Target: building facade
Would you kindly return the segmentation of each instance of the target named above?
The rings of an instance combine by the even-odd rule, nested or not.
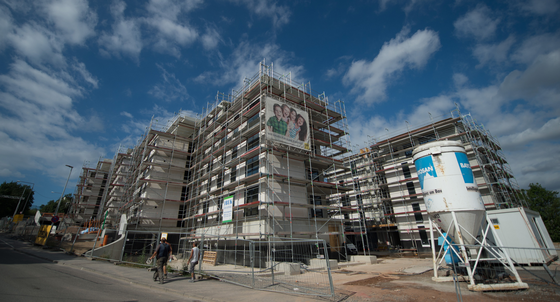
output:
[[[325,175],[346,170],[342,159],[348,151],[347,127],[343,102],[330,102],[327,96],[312,91],[309,84],[296,84],[288,77],[275,74],[270,66],[261,65],[259,71],[238,91],[230,95],[218,94],[215,103],[211,105],[199,116],[195,117],[179,114],[165,125],[159,126],[153,122],[133,149],[117,153],[112,160],[104,160],[107,170],[104,177],[111,180],[105,191],[98,194],[105,201],[95,206],[99,220],[105,212],[109,218],[108,226],[116,227],[122,214],[126,214],[129,231],[136,231],[138,240],[152,240],[156,233],[166,232],[170,241],[182,246],[181,242],[203,238],[226,245],[235,245],[235,240],[247,239],[258,240],[289,238],[326,239],[334,249],[342,245],[344,234],[342,223],[332,218],[333,214],[352,210],[331,202],[332,197],[353,189],[349,186],[327,181]],[[83,197],[77,205],[84,205]]]
[[[345,232],[358,247],[363,252],[385,250],[396,247],[403,251],[426,252],[430,250],[429,222],[418,177],[412,156],[413,149],[417,146],[432,141],[451,140],[460,141],[466,150],[468,159],[485,206],[489,210],[523,206],[519,188],[514,178],[508,163],[496,139],[469,115],[461,115],[458,110],[454,110],[451,117],[429,123],[401,134],[378,141],[354,155],[345,158],[344,163],[350,170],[339,174],[336,179],[344,184],[353,185],[353,190],[340,196],[342,203],[356,209],[356,213],[335,217],[344,220]]]
[[[198,116],[189,116],[181,112],[163,126],[152,122],[134,148],[118,151],[113,158],[100,161],[95,169],[84,168],[77,191],[73,214],[82,220],[93,218],[105,220],[108,227],[115,229],[125,220],[134,242],[153,242],[162,233],[166,233],[175,250],[181,252],[188,241],[204,239],[226,249],[241,240],[324,239],[329,245],[332,257],[348,259],[346,245],[352,243],[365,254],[398,248],[415,252],[427,251],[430,247],[429,223],[412,156],[413,149],[419,145],[436,140],[458,140],[464,145],[487,210],[521,206],[518,187],[497,141],[469,115],[461,115],[457,109],[450,117],[431,122],[404,133],[375,142],[351,156],[344,102],[330,101],[324,93],[313,92],[308,84],[296,84],[287,76],[275,74],[272,67],[261,64],[258,73],[246,81],[241,89],[230,94],[217,94],[215,103],[210,105]]]

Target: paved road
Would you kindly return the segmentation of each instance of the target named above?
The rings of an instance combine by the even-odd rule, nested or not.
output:
[[[45,260],[15,251],[8,241],[0,239],[0,301],[112,301],[197,301],[183,296],[151,290],[145,287],[133,286],[127,283],[70,267],[61,266]]]
[[[237,302],[258,301],[277,302],[292,301],[296,302],[325,301],[325,299],[304,295],[291,295],[275,292],[261,291],[211,279],[206,279],[193,283],[187,282],[188,278],[178,274],[171,274],[164,284],[155,283],[152,278],[153,274],[145,269],[116,265],[107,261],[91,261],[91,259],[69,255],[57,249],[45,249],[27,242],[15,240],[8,235],[0,233],[0,257],[4,262],[0,267],[0,272],[3,272],[0,283],[11,277],[6,274],[19,274],[19,270],[26,270],[29,266],[31,272],[24,273],[17,282],[7,281],[15,287],[0,286],[0,301],[182,301],[194,301]],[[79,287],[90,289],[83,294],[67,298],[59,293],[73,289]],[[13,300],[19,295],[23,296],[23,290],[29,296],[28,300]],[[58,286],[54,293],[45,293],[41,290]],[[62,284],[58,279],[64,280],[66,283],[75,281],[79,284]],[[23,286],[18,283],[26,283],[33,284],[37,289],[27,285]],[[2,295],[9,295],[8,299],[4,299]],[[14,247],[15,251],[11,250],[10,246]]]
[[[116,265],[107,261],[95,261],[82,257],[71,256],[57,249],[43,249],[30,243],[16,240],[5,234],[0,234],[0,301],[194,301],[199,300],[219,302],[242,302],[253,301],[282,302],[286,301],[303,302],[315,301],[324,302],[332,299],[300,295],[290,295],[276,292],[260,291],[215,280],[207,279],[191,283],[182,275],[171,276],[166,284],[159,284],[152,281],[152,273],[144,269]],[[337,294],[336,301],[452,301],[457,298],[453,283],[436,283],[431,280],[431,259],[405,258],[385,258],[378,264],[353,264],[335,271],[332,276]],[[519,270],[524,282],[530,283],[530,289],[525,291],[476,293],[468,291],[466,282],[460,284],[464,301],[560,301],[560,287],[550,285],[539,279],[532,281],[527,272]],[[527,270],[540,276],[543,268],[534,267]],[[555,264],[550,267],[554,273],[560,266]],[[82,293],[72,292],[79,287]],[[10,244],[17,250],[12,250]]]

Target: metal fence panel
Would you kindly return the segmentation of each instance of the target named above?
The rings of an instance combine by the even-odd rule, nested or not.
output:
[[[216,277],[222,280],[256,289],[282,292],[286,293],[322,296],[331,296],[335,293],[330,274],[330,263],[326,251],[326,244],[324,240],[276,240],[262,241],[240,240],[221,240],[205,239],[201,245],[204,257],[199,268],[203,273]]]

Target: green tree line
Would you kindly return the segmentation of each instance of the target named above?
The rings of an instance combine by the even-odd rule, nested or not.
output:
[[[551,191],[546,189],[537,183],[535,184],[531,183],[528,190],[524,190],[524,194],[528,205],[530,209],[539,212],[553,242],[560,242],[560,198],[557,191]]]
[[[60,203],[60,207],[59,208],[58,213],[67,213],[67,211],[71,205],[73,198],[71,193],[65,195]],[[50,200],[47,204],[41,205],[38,210],[42,213],[54,213],[56,209],[58,202],[60,198],[56,200]]]
[[[31,186],[23,184],[16,182],[3,182],[0,186],[0,217],[13,216],[17,206],[18,207],[17,214],[22,213],[28,215],[33,204],[34,200],[34,192]],[[6,196],[15,197],[15,199],[6,197]]]

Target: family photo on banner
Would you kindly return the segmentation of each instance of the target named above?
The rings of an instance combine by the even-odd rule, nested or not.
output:
[[[299,109],[295,106],[291,106],[283,102],[268,98],[266,100],[266,111],[265,115],[266,123],[266,132],[269,139],[295,147],[310,151],[309,134],[310,129],[308,121],[309,121],[308,113],[304,110]]]

